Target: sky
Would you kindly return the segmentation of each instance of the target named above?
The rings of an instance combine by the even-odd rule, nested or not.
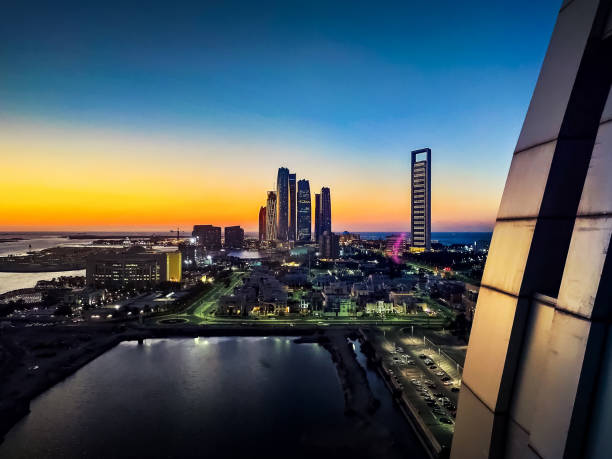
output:
[[[432,148],[432,231],[487,231],[492,228],[511,159],[561,1],[464,2],[430,1],[375,2],[345,1],[219,2],[23,2],[8,0],[0,17],[0,231],[35,230],[168,230],[178,226],[188,231],[193,224],[238,225],[255,231],[260,205],[265,205],[266,191],[274,189],[277,170],[282,165],[309,181],[312,194],[324,186],[331,187],[333,231],[407,231],[410,226],[410,150]]]

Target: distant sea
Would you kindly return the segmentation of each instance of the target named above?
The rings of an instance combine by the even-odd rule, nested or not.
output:
[[[59,245],[79,245],[92,241],[66,239],[68,235],[81,235],[112,236],[123,235],[127,236],[166,235],[171,236],[170,232],[139,231],[139,232],[103,231],[91,232],[0,232],[0,239],[15,237],[23,238],[23,241],[9,242],[0,244],[0,255],[23,254],[29,250],[38,250]],[[490,242],[493,232],[432,232],[431,237],[433,242],[437,242],[444,245],[461,244],[469,245],[481,240]],[[401,234],[401,232],[351,232],[360,235],[362,239],[370,240],[385,239],[387,236]],[[248,232],[244,234],[249,237],[257,237],[257,232]],[[191,232],[181,231],[181,237],[191,236]]]
[[[485,241],[490,242],[492,237],[492,232],[432,232],[431,235],[432,242],[437,242],[447,246],[450,245],[457,244],[470,245],[477,241]],[[399,232],[354,232],[360,235],[362,239],[369,240],[373,240],[384,239],[388,236],[402,234]]]

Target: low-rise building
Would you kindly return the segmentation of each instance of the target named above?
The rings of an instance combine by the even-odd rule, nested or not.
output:
[[[87,258],[86,281],[87,286],[98,288],[111,288],[115,289],[128,287],[139,288],[149,288],[162,282],[180,282],[182,273],[181,252],[149,252],[137,246],[125,252],[95,255]]]
[[[195,225],[191,235],[195,238],[197,244],[204,247],[209,250],[217,250],[221,249],[221,227],[217,227],[212,225]]]
[[[225,248],[241,249],[244,245],[244,230],[239,226],[232,226],[228,227],[225,227],[224,244]]]
[[[105,300],[106,293],[104,289],[97,289],[90,287],[72,290],[64,294],[63,303],[71,306],[88,308],[93,306],[102,304]]]

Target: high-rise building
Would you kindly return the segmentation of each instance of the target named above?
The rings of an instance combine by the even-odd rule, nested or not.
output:
[[[296,174],[289,174],[288,182],[289,188],[289,215],[288,238],[290,240],[296,240],[297,230],[297,225],[296,218],[297,220],[296,209],[297,200],[296,191]]]
[[[282,167],[278,169],[277,182],[277,190],[276,194],[277,198],[276,206],[277,220],[277,224],[276,239],[283,241],[288,240],[289,212],[289,169]]]
[[[412,251],[423,251],[431,249],[431,151],[428,147],[423,149],[417,150],[411,152],[411,237],[412,241],[411,248]]]
[[[217,250],[221,248],[221,227],[217,227],[212,225],[195,225],[192,234],[192,236],[196,238],[196,244],[200,245],[204,247],[209,250]]]
[[[321,236],[319,242],[319,257],[326,259],[335,259],[339,257],[339,236],[329,231],[324,231]]]
[[[303,179],[298,181],[297,188],[297,240],[301,242],[307,242],[311,240],[311,221],[312,217],[311,200],[309,181]]]
[[[315,193],[315,242],[318,243],[322,232],[321,231],[321,196],[319,193]]]
[[[330,189],[324,186],[321,190],[321,224],[320,231],[322,235],[326,231],[331,233],[332,229],[331,201],[330,193]]]
[[[612,169],[612,1],[573,0],[563,2],[540,72],[510,164],[481,283],[463,373],[451,453],[451,459],[479,458],[611,458],[612,382],[612,336],[610,332],[612,295],[612,181],[609,176]]]
[[[277,239],[277,216],[276,218],[277,210],[277,197],[275,191],[268,191],[267,203],[266,208],[266,240],[273,241]]]
[[[225,227],[225,233],[224,244],[226,248],[242,248],[244,244],[244,230],[239,226],[231,226],[229,227]]]
[[[259,216],[259,242],[267,240],[266,233],[266,208],[267,207],[264,206],[260,207]]]

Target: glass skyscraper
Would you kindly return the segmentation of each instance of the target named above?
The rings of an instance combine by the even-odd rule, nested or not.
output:
[[[277,226],[276,237],[278,240],[285,241],[288,239],[289,229],[289,169],[282,167],[278,169],[277,182],[277,190],[276,194],[277,198]]]
[[[266,235],[266,208],[267,207],[263,206],[260,208],[259,215],[259,241],[262,241],[267,240]]]
[[[311,221],[312,217],[311,200],[309,181],[304,179],[298,181],[297,186],[297,240],[301,242],[307,242],[311,240]]]
[[[315,240],[318,244],[322,231],[321,233],[321,197],[320,193],[316,193],[315,196]]]
[[[411,237],[412,239],[411,250],[416,251],[420,251],[429,250],[431,246],[431,151],[428,147],[423,149],[417,150],[411,152]]]
[[[296,220],[297,217],[296,212],[296,205],[297,201],[296,196],[296,174],[289,174],[288,178],[289,192],[289,215],[288,238],[290,240],[296,240],[297,229]]]
[[[331,233],[332,229],[331,214],[331,204],[330,189],[324,186],[321,190],[321,202],[320,233],[321,236],[326,230]]]

